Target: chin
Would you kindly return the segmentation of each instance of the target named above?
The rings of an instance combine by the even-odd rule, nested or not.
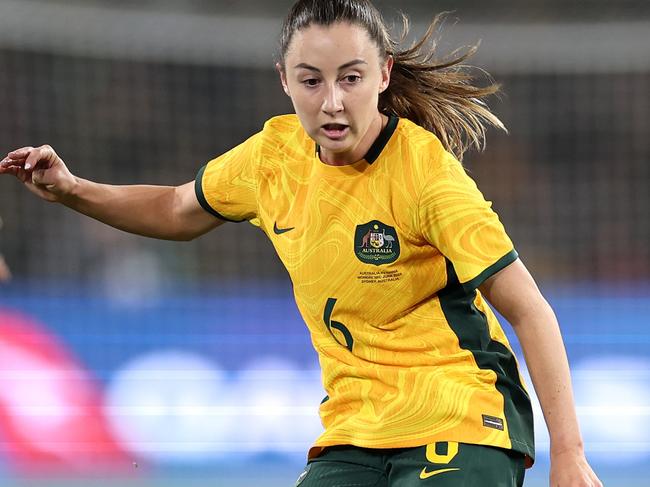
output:
[[[338,141],[333,141],[329,139],[325,138],[317,141],[318,145],[323,149],[325,149],[333,154],[341,154],[349,152],[352,150],[352,146],[347,139],[342,140]]]

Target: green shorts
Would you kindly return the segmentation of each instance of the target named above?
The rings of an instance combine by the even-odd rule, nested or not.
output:
[[[372,449],[349,446],[341,446],[329,447],[318,457],[311,460],[296,482],[295,487],[464,487],[519,487],[523,485],[525,467],[523,454],[504,449],[486,446],[448,442],[439,442],[425,446],[413,448],[383,449]]]

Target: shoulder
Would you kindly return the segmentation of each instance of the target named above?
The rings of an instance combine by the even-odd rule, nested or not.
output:
[[[266,121],[264,125],[264,132],[276,134],[285,134],[292,133],[302,128],[296,114],[285,114],[281,115],[275,116]]]
[[[412,170],[416,171],[419,180],[424,181],[429,178],[432,174],[442,170],[450,164],[460,164],[450,153],[446,151],[441,141],[435,134],[411,121],[401,117],[396,132],[396,140],[400,157],[406,159],[404,162],[408,163]]]
[[[267,150],[278,151],[282,151],[290,148],[295,150],[297,146],[304,146],[309,140],[296,114],[287,114],[273,117],[265,122],[261,135],[261,139]]]
[[[298,118],[295,114],[289,114],[276,116],[269,119],[264,123],[263,129],[252,137],[254,146],[255,159],[261,164],[266,167],[272,167],[278,164],[282,164],[286,162],[287,158],[293,159],[309,153],[313,148],[313,144],[303,128]]]

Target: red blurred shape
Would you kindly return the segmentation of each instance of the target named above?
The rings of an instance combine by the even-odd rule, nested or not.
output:
[[[100,390],[88,373],[59,340],[33,319],[20,313],[0,309],[0,454],[9,460],[9,464],[22,470],[33,472],[42,469],[60,469],[66,471],[94,472],[99,468],[131,464],[131,460],[112,436],[102,411]]]

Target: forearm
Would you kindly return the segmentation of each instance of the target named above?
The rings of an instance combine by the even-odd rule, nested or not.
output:
[[[72,191],[61,199],[61,203],[81,213],[111,226],[127,232],[149,237],[172,240],[181,240],[185,239],[181,233],[179,223],[175,217],[174,211],[176,196],[176,188],[169,186],[159,186],[139,185],[121,186],[102,184],[76,177],[76,181]]]
[[[26,147],[10,152],[0,163],[0,174],[9,174],[18,178],[32,193],[49,202],[59,202],[79,212],[123,231],[154,238],[173,240],[191,240],[222,224],[223,220],[216,218],[203,209],[196,197],[194,189],[194,180],[177,187],[140,185],[130,186],[117,186],[97,183],[74,176],[51,146],[45,145],[37,148]]]
[[[551,441],[551,455],[558,454],[565,451],[583,451],[583,445],[576,414],[568,362],[558,323],[554,313],[546,301],[541,296],[529,312],[519,316],[512,324],[521,345],[531,378],[545,418]]]

